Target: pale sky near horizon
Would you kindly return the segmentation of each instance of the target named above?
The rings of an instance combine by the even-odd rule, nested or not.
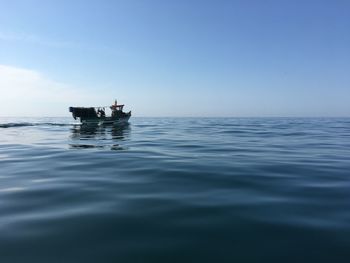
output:
[[[76,1],[12,0],[0,2],[0,116],[69,116],[68,107],[109,105],[116,99],[136,116],[305,116],[350,116],[350,0],[252,0],[212,1],[188,0],[166,1],[156,0]]]

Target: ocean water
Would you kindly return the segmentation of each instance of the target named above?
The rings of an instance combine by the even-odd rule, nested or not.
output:
[[[0,262],[350,262],[350,118],[131,118],[129,125],[121,127],[86,127],[74,124],[71,118],[0,118]]]

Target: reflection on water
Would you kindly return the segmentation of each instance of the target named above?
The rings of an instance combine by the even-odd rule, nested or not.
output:
[[[77,149],[86,149],[97,148],[115,150],[125,150],[126,148],[119,144],[124,140],[127,139],[130,134],[130,125],[128,124],[116,126],[106,125],[94,125],[90,124],[88,125],[74,125],[71,129],[71,133],[70,137],[72,141],[69,145],[70,148]]]

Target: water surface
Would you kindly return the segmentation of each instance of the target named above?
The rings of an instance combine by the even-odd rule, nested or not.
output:
[[[350,253],[350,118],[321,118],[132,118],[129,125],[121,127],[85,127],[73,123],[70,118],[0,118],[0,262],[247,262],[349,262]]]

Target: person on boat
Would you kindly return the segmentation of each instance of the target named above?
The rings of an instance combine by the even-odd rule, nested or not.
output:
[[[101,118],[105,117],[105,113],[104,109],[98,109],[98,114],[100,118],[101,116]]]

